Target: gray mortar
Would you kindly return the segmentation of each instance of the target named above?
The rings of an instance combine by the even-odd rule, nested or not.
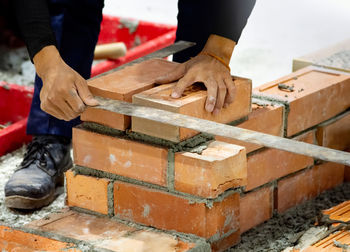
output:
[[[287,137],[287,131],[288,119],[288,115],[290,111],[290,108],[288,100],[281,97],[275,95],[271,95],[267,94],[262,95],[255,93],[252,94],[252,99],[257,100],[268,102],[271,104],[269,105],[277,105],[282,106],[284,107],[283,118],[283,136],[286,137]]]
[[[231,252],[246,252],[281,251],[297,244],[297,239],[310,228],[313,227],[317,216],[321,210],[327,209],[350,199],[350,183],[344,183],[344,184],[323,193],[314,199],[289,210],[283,214],[274,214],[273,218],[267,221],[261,225],[248,231],[241,236],[241,242],[229,250]]]
[[[171,149],[175,152],[191,152],[196,151],[197,154],[199,150],[195,148],[202,145],[202,150],[205,150],[204,146],[208,145],[210,141],[215,138],[211,135],[202,133],[178,143],[166,140],[127,130],[128,131],[122,131],[118,130],[105,126],[96,123],[88,122],[84,122],[84,123],[76,127],[89,130],[97,133],[125,139],[149,144],[150,145]]]
[[[167,187],[170,189],[168,190],[174,191],[175,187],[174,182],[175,184],[175,153],[171,150],[168,151],[168,156],[167,173]]]
[[[173,194],[184,199],[188,200],[190,204],[199,203],[204,203],[208,208],[212,208],[215,202],[221,202],[227,197],[235,193],[241,193],[243,189],[239,188],[231,188],[221,194],[217,197],[212,199],[193,195],[177,191],[170,191],[167,187],[163,187],[158,185],[152,184],[134,179],[110,173],[103,171],[97,170],[90,168],[78,166],[77,165],[72,168],[75,174],[79,174],[87,176],[91,176],[101,178],[107,178],[114,181],[120,181],[132,184],[146,187],[150,189],[153,189]]]
[[[108,203],[108,216],[110,216],[110,217],[114,215],[114,185],[111,181],[108,185],[107,189]]]

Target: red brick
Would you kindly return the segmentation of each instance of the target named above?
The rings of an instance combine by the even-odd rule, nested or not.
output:
[[[310,169],[281,180],[278,182],[277,199],[277,208],[279,212],[283,212],[290,208],[299,204],[316,196],[322,192],[326,190],[334,187],[342,183],[344,174],[344,165],[341,165],[333,163],[323,163],[325,164],[318,165]]]
[[[44,232],[48,232],[83,241],[89,244],[93,244],[96,248],[105,249],[112,251],[119,251],[123,252],[134,251],[150,251],[155,252],[172,251],[185,252],[196,246],[195,243],[185,242],[174,236],[162,232],[158,232],[150,230],[143,230],[133,227],[131,227],[111,219],[92,215],[75,212],[71,210],[62,214],[52,214],[44,219],[30,223],[28,227]]]
[[[256,191],[250,192],[241,196],[240,201],[240,228],[241,234],[252,228],[258,225],[271,218],[273,214],[274,203],[273,200],[273,187],[265,187],[260,189]]]
[[[240,241],[240,232],[239,230],[222,239],[211,243],[211,247],[213,252],[221,252],[225,251],[236,244]]]
[[[291,136],[318,124],[333,117],[349,108],[350,104],[350,75],[313,66],[308,66],[277,80],[258,87],[254,89],[254,94],[258,96],[264,96],[280,100],[289,104],[289,111],[287,115],[287,136]],[[279,89],[278,84],[294,86],[293,92]]]
[[[277,209],[279,212],[283,212],[290,208],[295,206],[318,195],[318,192],[316,176],[314,168],[301,173],[282,180],[278,182],[277,201]]]
[[[167,230],[175,230],[179,232],[194,234],[202,237],[209,238],[213,236],[219,238],[224,234],[228,232],[239,228],[239,194],[235,193],[227,197],[220,202],[215,202],[210,209],[202,202],[198,203],[182,197],[169,193],[136,185],[119,182],[115,182],[114,193],[115,215],[122,219],[139,223]]]
[[[0,248],[4,251],[37,251],[73,251],[77,252],[81,250],[68,249],[75,245],[68,243],[59,241],[51,239],[34,234],[28,233],[18,230],[2,225],[0,227]]]
[[[104,135],[79,128],[73,128],[73,151],[75,164],[127,177],[159,185],[166,185],[166,175],[168,159],[168,151],[167,149],[121,138]]]
[[[237,125],[237,127],[256,131],[272,135],[279,136],[283,136],[283,115],[284,111],[283,106],[277,105],[271,105],[263,106],[256,104],[252,104],[252,111],[249,115],[247,120]],[[238,145],[243,146],[246,148],[247,153],[251,152],[258,149],[263,146],[255,144],[248,143],[241,141],[223,137],[219,136],[215,136],[216,140]]]
[[[315,169],[317,169],[319,184],[318,188],[320,193],[324,191],[332,188],[343,183],[344,179],[344,165],[328,162],[323,164],[315,166]]]
[[[314,161],[313,158],[284,151],[275,149],[267,149],[256,153],[248,157],[247,186],[246,190],[250,190],[272,181],[279,178],[307,167],[313,165]],[[294,139],[297,140],[309,143],[314,143],[314,131],[310,131]]]
[[[349,166],[345,166],[344,171],[344,181],[346,182],[350,182],[350,167]]]
[[[154,87],[154,79],[172,70],[178,65],[175,63],[160,59],[153,59],[127,67],[119,71],[88,81],[89,88],[94,95],[117,100],[131,102],[132,98],[132,95]],[[90,107],[92,108],[87,108],[81,116],[81,120],[93,122],[108,126],[116,129],[123,130],[130,128],[131,117],[104,110]]]
[[[350,168],[349,166],[345,166],[344,169],[344,181],[346,182],[350,182]],[[350,149],[344,151],[349,152],[350,152]]]
[[[239,146],[217,141],[209,143],[207,150],[206,148],[201,154],[187,152],[177,153],[175,155],[175,190],[176,190],[208,198],[214,198],[228,189],[233,187],[246,186],[247,170],[247,161],[244,147]]]
[[[70,171],[66,171],[66,186],[67,196],[66,201],[68,206],[80,207],[86,209],[104,214],[108,214],[108,187],[110,180],[106,179],[98,178],[90,176],[78,175],[74,175],[74,172]]]
[[[172,89],[174,84],[169,84],[156,87],[133,96],[133,103],[140,105],[161,109],[195,117],[222,123],[227,123],[241,118],[248,115],[251,109],[251,82],[250,80],[237,77],[233,77],[236,87],[236,96],[234,102],[224,109],[217,115],[210,113],[205,110],[205,104],[207,95],[207,91],[198,85],[191,86],[186,90],[181,98],[177,99],[171,98]],[[138,132],[157,137],[169,140],[174,142],[178,142],[193,136],[199,132],[195,131],[152,121],[136,117],[132,117],[132,130]]]
[[[317,129],[317,134],[316,132],[317,139],[319,144],[326,147],[334,149],[343,150],[350,147],[350,112],[349,112],[335,118],[329,122],[320,125]]]

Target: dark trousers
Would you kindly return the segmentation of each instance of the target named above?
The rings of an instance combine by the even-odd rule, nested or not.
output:
[[[179,12],[178,17],[178,21],[177,40],[184,40],[196,42],[196,46],[174,55],[174,61],[179,62],[183,62],[196,55],[201,51],[210,34],[215,34],[229,38],[237,42],[246,23],[252,9],[256,0],[179,0],[178,5]],[[66,63],[86,79],[90,78],[90,73],[93,56],[94,48],[97,42],[102,16],[103,0],[50,0],[51,23],[57,39],[57,45],[62,57]],[[47,134],[71,137],[72,128],[81,122],[78,118],[69,122],[62,121],[55,118],[44,112],[40,108],[40,100],[39,96],[42,85],[40,78],[36,75],[34,96],[27,127],[27,133],[33,135],[40,135]]]
[[[90,78],[91,66],[93,59],[94,48],[97,42],[100,29],[100,24],[102,20],[102,16],[103,0],[76,0],[72,1],[64,0],[51,0],[49,6],[51,18],[51,25],[56,37],[57,43],[57,47],[64,61],[84,78],[86,79]],[[72,127],[80,123],[79,118],[73,120],[68,122],[58,119],[41,110],[40,105],[40,92],[43,84],[40,78],[36,75],[35,80],[34,94],[27,126],[27,134],[34,135],[58,135],[71,138],[72,132]]]

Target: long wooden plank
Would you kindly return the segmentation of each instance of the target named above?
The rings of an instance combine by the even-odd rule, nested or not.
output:
[[[268,147],[308,156],[322,160],[348,165],[350,165],[350,153],[345,152],[310,144],[289,139],[275,136],[227,125],[201,119],[189,116],[148,107],[140,106],[125,102],[96,97],[100,104],[97,108],[122,114],[146,119],[172,125],[220,136],[226,137],[251,143],[262,145]]]

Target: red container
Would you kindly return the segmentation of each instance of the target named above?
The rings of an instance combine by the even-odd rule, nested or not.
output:
[[[26,129],[27,117],[29,112],[32,99],[33,95],[33,88],[29,87],[20,86],[15,84],[9,84],[5,82],[0,82],[0,124],[4,125],[8,124],[9,126],[5,127],[4,129],[0,129],[0,156],[3,155],[20,147],[31,140],[30,136],[26,135]]]
[[[92,77],[117,67],[128,62],[165,47],[173,43],[176,35],[176,26],[152,23],[153,22],[140,21],[104,15],[103,18],[100,35],[98,40],[98,44],[118,42],[124,42],[128,50],[126,55],[116,60],[107,60],[93,66],[91,75]]]
[[[175,39],[176,30],[176,26],[166,25],[143,21],[140,21],[104,15],[101,27],[101,31],[99,37],[98,44],[117,42],[124,42],[128,50],[126,55],[116,60],[106,60],[92,67],[92,77],[109,70],[150,53],[165,47],[173,43]],[[0,124],[11,124],[4,129],[0,129],[0,156],[5,154],[18,148],[23,144],[30,141],[31,137],[26,135],[26,128],[27,118],[30,108],[31,102],[33,95],[33,88],[10,84],[0,81]]]

